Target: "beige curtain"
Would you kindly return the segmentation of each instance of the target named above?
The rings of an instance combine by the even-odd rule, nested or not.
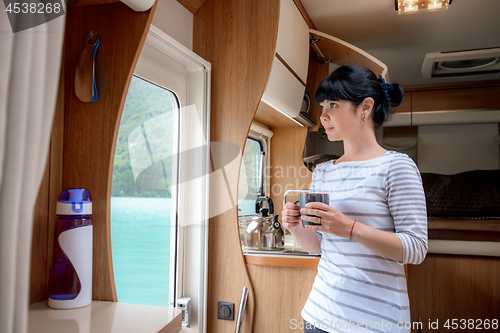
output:
[[[58,87],[65,20],[65,16],[24,31],[13,33],[5,9],[0,5],[0,232],[0,333],[26,332],[29,300],[30,263],[33,222],[33,210],[46,162]]]

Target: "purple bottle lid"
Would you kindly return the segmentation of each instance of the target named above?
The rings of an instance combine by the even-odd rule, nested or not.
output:
[[[85,189],[69,189],[64,191],[59,195],[57,204],[56,213],[58,215],[92,215],[92,206],[91,197],[89,191]]]

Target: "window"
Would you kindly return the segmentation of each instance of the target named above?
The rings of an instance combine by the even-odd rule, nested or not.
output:
[[[111,213],[111,241],[116,290],[118,302],[141,304],[169,306],[169,294],[173,288],[169,282],[169,273],[175,269],[175,208],[171,190],[174,174],[172,167],[176,165],[172,158],[178,154],[178,122],[179,104],[175,95],[168,90],[138,77],[134,75],[129,88],[120,124],[116,146],[112,182]],[[169,252],[174,248],[174,253]]]
[[[243,160],[244,168],[241,168],[240,175],[239,193],[245,193],[241,188],[244,186],[243,181],[247,181],[247,196],[241,201],[239,201],[238,210],[239,208],[239,215],[248,215],[256,213],[255,204],[257,198],[261,193],[262,168],[262,159],[264,155],[261,142],[251,138],[247,138],[247,139],[243,155]],[[246,173],[246,177],[242,177],[242,172]]]
[[[239,202],[238,206],[239,212],[239,216],[256,214],[256,200],[258,196],[269,195],[269,175],[267,171],[269,168],[269,153],[270,139],[273,134],[270,130],[255,123],[251,126],[251,130],[246,142],[243,154],[242,165],[240,172],[239,193],[247,193],[245,198],[239,198]],[[242,190],[246,187],[246,191]]]
[[[113,170],[111,212],[111,242],[116,289],[119,302],[176,306],[176,300],[181,297],[191,297],[191,327],[201,333],[206,331],[206,262],[208,210],[209,138],[209,113],[208,102],[211,65],[158,29],[151,26],[132,78],[124,108],[117,140]]]

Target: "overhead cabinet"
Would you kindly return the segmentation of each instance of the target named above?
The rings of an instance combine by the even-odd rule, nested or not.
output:
[[[304,102],[309,100],[305,95],[305,89],[308,76],[309,61],[311,44],[319,59],[324,59],[324,66],[328,66],[328,61],[338,65],[363,65],[374,71],[376,75],[380,75],[388,80],[387,73],[387,67],[381,62],[362,50],[339,39],[309,28],[293,0],[281,0],[278,32],[275,52],[271,69],[265,89],[254,120],[273,127],[288,127],[307,126],[316,127],[315,119],[311,119],[300,111]],[[313,96],[314,91],[309,91]]]
[[[297,76],[297,81],[301,81],[304,87],[307,79],[309,52],[309,28],[295,4],[292,0],[281,0],[279,24],[275,55],[275,60],[281,58],[289,67],[291,72]]]
[[[483,83],[479,86],[463,87],[463,84],[456,87],[451,86],[447,87],[437,87],[425,90],[418,87],[410,87],[405,90],[405,95],[402,104],[397,108],[395,113],[390,121],[383,126],[408,126],[431,125],[462,124],[485,123],[495,123],[500,122],[500,102],[497,96],[500,94],[500,83],[498,82],[487,82]]]
[[[386,65],[366,52],[338,38],[334,37],[322,32],[310,29],[311,44],[321,62],[330,62],[338,66],[351,65],[358,65],[366,67],[373,71],[375,75],[384,78],[388,83],[390,80],[388,74],[388,69]]]
[[[270,119],[275,119],[283,118],[278,122],[283,126],[289,126],[298,125],[297,120],[294,120],[299,114],[303,99],[307,78],[309,55],[309,28],[296,6],[293,0],[281,0],[278,33],[274,57],[271,69],[263,96],[255,119],[267,124]],[[274,112],[278,112],[282,115],[268,115]]]

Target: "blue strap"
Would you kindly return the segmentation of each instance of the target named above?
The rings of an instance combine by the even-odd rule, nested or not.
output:
[[[93,74],[93,97],[91,101],[89,102],[95,102],[98,100],[98,96],[96,87],[95,76],[95,71]],[[94,70],[95,68],[95,57],[97,49],[99,45],[100,41],[98,37],[96,37],[97,39],[97,41],[94,47],[93,60],[94,66]]]
[[[381,83],[380,82],[383,91],[385,94],[387,100],[389,101],[391,100],[390,96],[388,92],[388,90],[393,90],[394,88],[395,87],[391,84],[387,84],[384,78],[380,77]]]

